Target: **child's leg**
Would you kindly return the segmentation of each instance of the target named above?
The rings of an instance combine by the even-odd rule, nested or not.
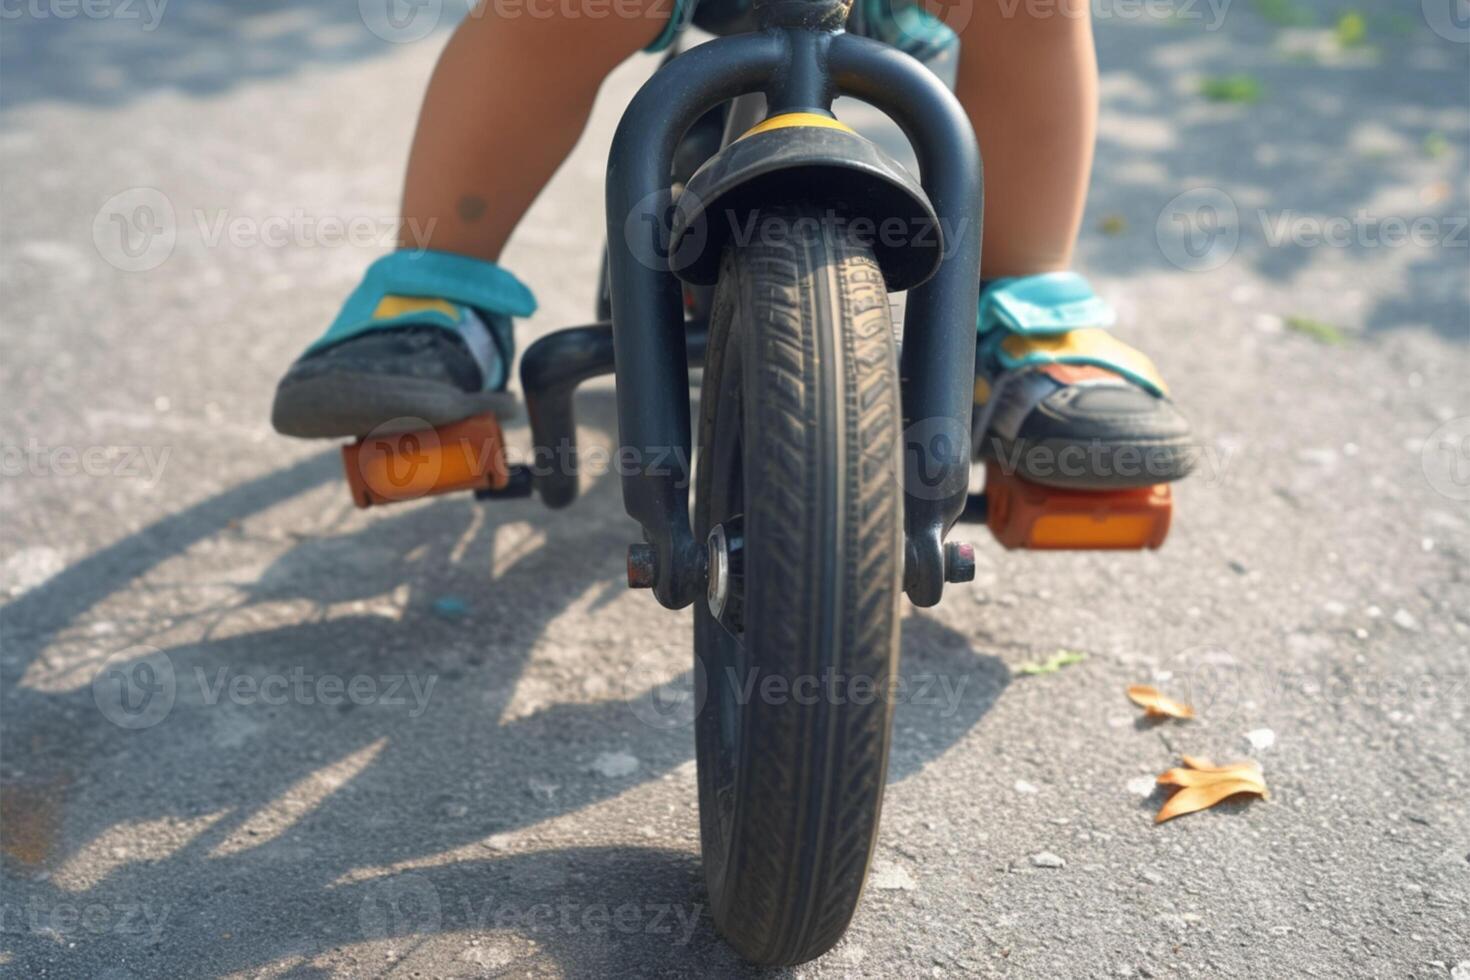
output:
[[[386,425],[409,428],[438,425],[503,407],[513,350],[511,317],[528,315],[536,305],[529,292],[510,272],[494,265],[511,232],[580,136],[603,78],[621,61],[652,42],[664,28],[674,4],[661,0],[624,0],[600,5],[541,0],[521,0],[497,16],[494,3],[484,4],[459,26],[439,60],[426,95],[410,157],[399,232],[401,250],[375,263],[327,332],[292,365],[277,387],[272,422],[281,433],[308,438],[360,436]]]
[[[963,33],[956,90],[975,127],[986,169],[982,276],[991,284],[981,296],[975,435],[981,450],[1032,481],[1063,486],[1103,489],[1157,483],[1185,476],[1193,463],[1189,425],[1168,398],[1150,359],[1100,329],[1111,325],[1112,313],[1080,277],[1069,274],[1031,278],[1043,273],[1068,273],[1083,212],[1095,138],[1097,71],[1087,0],[979,0]],[[1030,319],[1023,327],[1046,335],[1016,331],[1018,318]]]
[[[495,261],[513,229],[581,135],[602,80],[616,65],[655,40],[674,5],[656,0],[598,5],[531,0],[507,7],[519,16],[495,16],[493,3],[484,4],[459,26],[440,58],[427,90],[410,156],[403,201],[400,246],[411,248],[430,248]],[[589,7],[604,16],[590,17]]]
[[[956,92],[972,120],[983,154],[986,182],[982,271],[986,279],[1068,269],[1085,201],[1091,165],[1097,109],[1097,72],[1088,0],[1050,0],[1046,2],[977,0],[971,19],[963,32]]]

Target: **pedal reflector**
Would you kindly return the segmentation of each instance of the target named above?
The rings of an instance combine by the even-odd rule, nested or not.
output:
[[[986,461],[986,517],[989,530],[1002,545],[1010,549],[1062,550],[1156,549],[1163,543],[1169,530],[1172,513],[1172,492],[1168,484],[1113,491],[1089,491],[1067,490],[1039,485],[1003,472],[995,460]]]
[[[463,490],[502,489],[509,483],[509,468],[506,460],[502,430],[493,412],[444,426],[410,432],[376,433],[342,447],[344,468],[355,505],[363,508]]]

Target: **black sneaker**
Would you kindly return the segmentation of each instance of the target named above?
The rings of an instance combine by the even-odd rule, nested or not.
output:
[[[1031,482],[1067,489],[1112,490],[1171,482],[1190,473],[1197,455],[1188,423],[1170,399],[1150,359],[1105,332],[1114,315],[1081,277],[1069,272],[995,281],[982,294],[973,433],[976,457],[995,459],[1005,470]]]
[[[503,390],[508,376],[507,359],[488,325],[475,310],[440,300],[388,296],[385,301],[395,301],[393,326],[371,329],[325,347],[313,347],[294,362],[278,384],[272,410],[272,425],[280,434],[302,438],[351,438],[374,432],[414,429],[443,425],[491,410],[504,417],[514,412],[515,397]],[[453,330],[437,324],[444,317],[453,317]],[[422,325],[411,322],[416,311],[425,316]]]

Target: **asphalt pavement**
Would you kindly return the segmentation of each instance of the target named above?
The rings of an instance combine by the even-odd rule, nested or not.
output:
[[[657,697],[688,682],[691,620],[624,586],[624,547],[636,537],[613,474],[590,466],[575,507],[444,498],[362,513],[351,506],[333,447],[278,439],[267,426],[273,383],[388,242],[418,96],[444,36],[351,3],[36,0],[6,7],[0,30],[0,442],[3,446],[0,973],[17,977],[744,976],[746,969],[712,931],[699,866],[692,733]],[[1120,310],[1119,334],[1153,355],[1200,434],[1200,471],[1180,487],[1171,540],[1156,554],[1007,554],[976,528],[980,573],[933,610],[906,609],[892,770],[873,878],[847,938],[797,977],[1149,976],[1470,978],[1470,39],[1462,6],[1108,1],[1097,7],[1104,118],[1079,263]],[[618,110],[653,65],[640,57],[614,75],[582,140],[504,256],[542,300],[521,339],[590,320],[599,251],[603,162]],[[1154,826],[1158,775],[1185,754],[1260,761],[1272,794]],[[1122,692],[1149,682],[1195,704],[1194,722],[1146,723]],[[614,399],[605,381],[580,399],[579,434],[589,447],[613,446]],[[1063,649],[1086,658],[1051,674],[1025,672]]]

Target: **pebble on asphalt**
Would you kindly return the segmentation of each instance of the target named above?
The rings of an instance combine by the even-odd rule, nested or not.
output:
[[[639,761],[635,756],[623,751],[599,754],[590,766],[593,771],[606,778],[616,778],[633,774],[639,767]]]
[[[466,601],[458,596],[446,595],[435,599],[432,605],[433,610],[436,615],[446,619],[457,619],[463,617],[468,612],[468,605]]]
[[[918,887],[912,877],[904,867],[893,862],[885,861],[875,861],[870,879],[872,887],[878,890],[894,890],[913,891]]]
[[[1268,728],[1260,728],[1246,733],[1245,738],[1253,748],[1259,751],[1263,751],[1272,748],[1276,741],[1276,736],[1273,730]]]

